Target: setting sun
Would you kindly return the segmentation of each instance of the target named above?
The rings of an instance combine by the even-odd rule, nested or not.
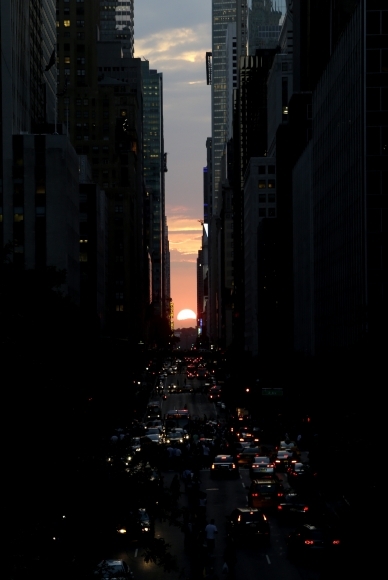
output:
[[[183,320],[192,319],[196,319],[196,315],[193,310],[188,309],[184,309],[179,312],[177,316],[177,320]]]

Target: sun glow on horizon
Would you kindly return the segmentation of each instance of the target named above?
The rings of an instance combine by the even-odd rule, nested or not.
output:
[[[196,315],[194,311],[190,309],[184,309],[180,311],[177,316],[177,320],[179,320],[196,319]]]

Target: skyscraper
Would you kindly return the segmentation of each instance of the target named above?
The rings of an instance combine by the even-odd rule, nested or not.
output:
[[[225,145],[225,141],[227,133],[227,118],[228,102],[227,79],[227,50],[226,39],[228,24],[236,21],[236,0],[212,0],[212,83],[211,87],[212,125],[212,152],[213,182],[212,193],[213,197],[212,208],[213,214],[217,214],[218,209],[219,185],[221,174],[221,158]]]
[[[0,205],[0,239],[6,243],[13,239],[12,161],[12,135],[24,132],[32,132],[37,125],[47,122],[54,122],[55,116],[56,66],[55,0],[42,0],[34,3],[21,0],[2,0],[0,4],[0,38],[1,52],[0,85],[1,96],[0,109]]]
[[[165,208],[164,173],[167,168],[165,159],[164,148],[163,121],[163,74],[156,70],[150,69],[148,61],[142,61],[143,87],[143,100],[144,168],[144,178],[146,189],[147,203],[149,207],[149,223],[145,225],[149,235],[146,241],[152,262],[152,295],[153,311],[156,316],[162,316],[165,308],[164,297],[166,286],[164,282],[165,272],[164,230],[165,224],[164,216]]]
[[[100,41],[120,41],[123,51],[123,56],[133,58],[134,54],[134,0],[115,0],[117,1],[100,0]]]

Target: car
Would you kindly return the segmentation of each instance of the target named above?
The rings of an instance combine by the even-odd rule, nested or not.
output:
[[[292,457],[292,452],[289,450],[278,450],[274,459],[275,469],[281,471],[286,471],[291,461]]]
[[[220,387],[218,386],[212,386],[209,391],[208,396],[209,401],[211,401],[215,402],[220,399],[221,399],[222,392]]]
[[[160,419],[161,417],[161,410],[160,405],[158,401],[152,401],[147,405],[146,418],[147,420],[156,419]]]
[[[265,477],[258,479],[254,479],[248,487],[248,506],[255,508],[260,508],[264,509],[275,508],[284,495],[284,490],[282,485],[276,477]]]
[[[291,559],[320,556],[338,555],[341,549],[342,544],[340,536],[336,530],[324,525],[318,524],[307,523],[299,526],[288,535],[287,542],[288,555]]]
[[[237,456],[237,461],[240,466],[249,466],[253,463],[255,456],[261,455],[261,448],[256,446],[246,446],[239,448]]]
[[[147,511],[145,508],[137,508],[126,514],[126,517],[122,514],[115,520],[115,527],[116,537],[122,537],[126,542],[131,541],[138,542],[153,536],[153,527]]]
[[[266,456],[262,456],[258,455],[259,456],[254,456],[252,464],[250,467],[250,477],[255,478],[265,474],[268,475],[273,475],[275,466],[274,465],[270,458]]]
[[[134,577],[133,573],[125,561],[121,559],[110,559],[106,560],[102,560],[98,565],[94,573],[94,577],[97,579],[106,580],[132,580]]]
[[[165,436],[163,441],[167,444],[177,443],[175,444],[183,444],[186,439],[188,438],[188,434],[187,433],[184,429],[178,428],[172,428]]]
[[[303,497],[293,491],[284,494],[277,506],[277,514],[280,521],[289,523],[290,522],[300,523],[305,522],[311,518],[312,509],[310,503],[306,501]]]
[[[238,477],[239,473],[238,466],[233,456],[229,455],[216,455],[211,465],[211,474],[210,474],[212,478],[219,477]]]
[[[268,520],[265,514],[261,510],[248,507],[239,507],[234,509],[227,519],[227,534],[237,542],[245,542],[250,539],[256,540],[260,539],[268,542],[270,538],[270,529]]]
[[[317,480],[317,473],[309,465],[299,462],[292,460],[287,470],[287,478],[289,485],[293,488],[298,491],[310,489],[316,486]]]

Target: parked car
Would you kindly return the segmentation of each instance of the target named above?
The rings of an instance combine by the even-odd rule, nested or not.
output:
[[[121,559],[108,559],[100,562],[97,567],[94,574],[95,578],[101,580],[132,580],[134,577],[133,573],[125,561]]]

